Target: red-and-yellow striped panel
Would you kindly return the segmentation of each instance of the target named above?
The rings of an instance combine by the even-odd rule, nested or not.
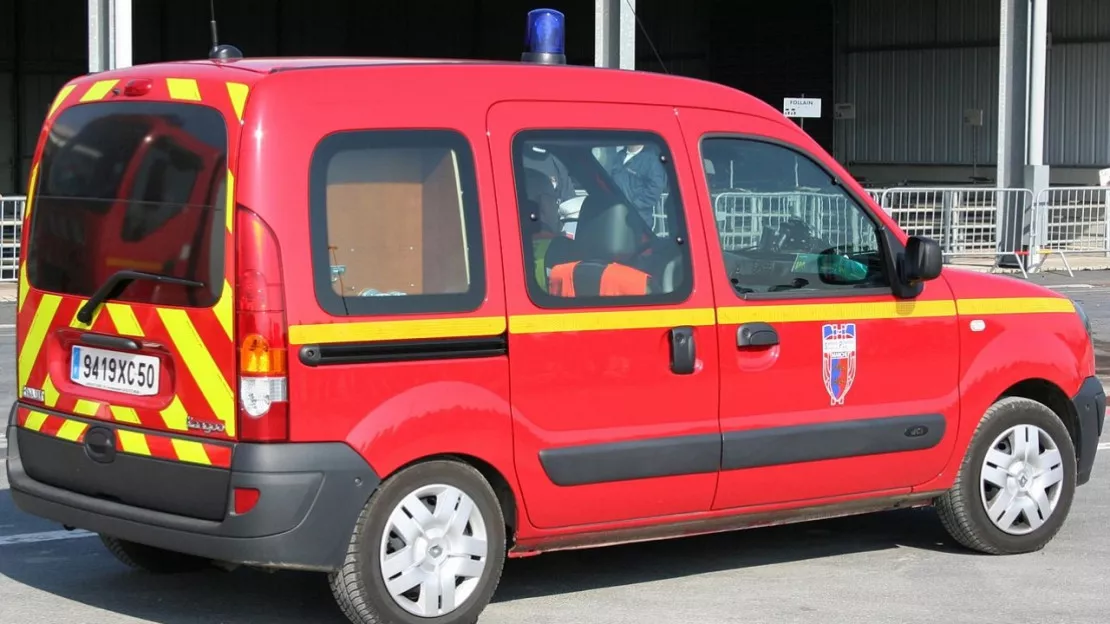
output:
[[[203,442],[121,428],[115,429],[118,451],[128,454],[165,460],[228,469],[231,464],[232,450],[230,446]],[[87,421],[64,417],[20,407],[17,411],[17,427],[73,443],[81,444],[92,425]]]
[[[22,272],[19,286],[18,387],[21,397],[24,386],[43,390],[46,396],[45,407],[78,416],[191,436],[228,440],[236,437],[237,409],[234,397],[236,350],[233,341],[233,281],[226,278],[234,273],[234,243],[225,245],[225,278],[220,301],[208,309],[166,307],[113,301],[100,306],[89,326],[78,322],[75,315],[86,300],[32,290]],[[57,341],[56,331],[68,329],[135,337],[160,344],[173,355],[171,371],[175,393],[169,400],[154,407],[87,400],[82,389],[66,389],[68,354]],[[205,104],[221,111],[227,120],[229,146],[237,146],[239,129],[249,92],[247,84],[182,77],[156,79],[148,98]],[[66,106],[112,99],[124,83],[116,79],[81,80],[65,85],[57,94],[46,118],[49,125]],[[233,149],[228,152],[225,226],[228,241],[233,240],[236,154]],[[224,433],[205,433],[187,428],[188,419],[224,424]],[[34,175],[25,210],[27,225],[33,219]],[[131,397],[120,397],[117,403],[131,402]]]

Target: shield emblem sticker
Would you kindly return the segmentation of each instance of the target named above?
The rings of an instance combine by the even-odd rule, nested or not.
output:
[[[831,399],[831,405],[843,405],[845,398],[853,383],[856,371],[856,326],[853,322],[844,324],[824,324],[822,329],[823,377],[825,388]]]

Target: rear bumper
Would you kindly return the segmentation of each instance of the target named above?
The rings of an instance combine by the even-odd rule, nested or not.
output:
[[[187,482],[221,483],[224,512],[218,520],[166,512],[119,502],[117,497],[104,498],[56,486],[28,475],[28,467],[35,465],[29,452],[51,454],[51,462],[64,457],[81,476],[80,485],[86,489],[106,467],[85,456],[82,445],[15,427],[15,405],[9,420],[7,465],[12,498],[21,511],[66,525],[131,541],[226,562],[273,568],[332,571],[342,567],[352,529],[363,506],[379,483],[379,478],[357,453],[344,443],[304,444],[239,444],[235,446],[230,470],[224,470],[220,481],[212,481],[212,467],[173,465],[174,474],[192,477]],[[166,480],[167,461],[130,455],[127,473],[140,475],[129,480],[129,488],[148,488],[150,500],[189,487],[176,478]],[[252,488],[262,493],[254,508],[241,516],[231,512],[233,488]]]
[[[1077,413],[1079,429],[1077,433],[1078,453],[1077,476],[1077,484],[1082,485],[1090,480],[1101,434],[1103,429],[1106,409],[1106,394],[1101,381],[1093,376],[1086,380],[1072,400]]]

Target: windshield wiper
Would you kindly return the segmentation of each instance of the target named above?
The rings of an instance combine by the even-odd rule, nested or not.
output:
[[[207,286],[202,282],[166,275],[130,270],[120,270],[115,273],[104,282],[81,308],[77,313],[76,319],[86,325],[91,323],[95,311],[105,300],[117,298],[128,285],[137,280],[144,280],[167,284],[173,284],[196,288],[202,288]]]

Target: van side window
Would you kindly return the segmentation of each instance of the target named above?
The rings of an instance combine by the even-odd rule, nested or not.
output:
[[[690,296],[692,285],[687,231],[670,152],[662,137],[646,132],[567,130],[535,130],[518,133],[513,142],[514,173],[528,293],[537,306],[548,308],[678,303]]]
[[[323,138],[312,158],[310,185],[312,256],[316,296],[323,309],[334,316],[475,311],[486,295],[475,173],[472,151],[464,136],[448,130],[347,131]]]
[[[848,294],[866,289],[890,287],[878,232],[879,223],[824,169],[804,153],[763,140],[715,137],[703,139],[701,147],[703,164],[726,268],[733,287],[739,295],[777,293]]]

